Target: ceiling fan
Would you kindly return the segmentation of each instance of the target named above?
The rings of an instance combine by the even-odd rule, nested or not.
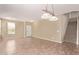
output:
[[[55,16],[54,9],[54,5],[51,6],[53,7],[51,7],[53,11],[51,12],[50,10],[49,12],[47,6],[48,8],[48,4],[45,9],[41,10],[45,13],[43,14],[42,14],[41,18],[44,19],[48,19],[50,21],[57,21],[59,19]]]

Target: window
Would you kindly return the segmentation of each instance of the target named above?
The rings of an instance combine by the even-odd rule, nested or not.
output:
[[[8,29],[8,34],[15,34],[15,23],[13,22],[9,22],[7,23]]]

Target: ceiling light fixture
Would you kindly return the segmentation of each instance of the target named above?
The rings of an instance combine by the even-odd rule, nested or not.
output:
[[[44,19],[48,19],[53,16],[48,13],[43,13],[45,14],[42,14],[41,18]]]
[[[52,5],[53,13],[49,11],[48,11],[47,7],[49,6],[47,5],[46,4],[46,9],[42,11],[44,11],[44,15],[43,13],[41,17],[42,19],[46,19],[50,21],[57,21],[59,19],[55,16],[54,9],[54,5]]]

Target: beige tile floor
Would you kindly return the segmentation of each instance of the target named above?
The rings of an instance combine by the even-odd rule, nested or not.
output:
[[[5,54],[3,55],[7,54],[5,55],[9,54],[10,56],[10,54],[17,55],[70,55],[79,54],[79,47],[74,44],[65,42],[61,44],[59,43],[49,41],[35,38],[26,38],[24,39],[12,39],[4,40],[0,42],[0,53],[1,55]]]

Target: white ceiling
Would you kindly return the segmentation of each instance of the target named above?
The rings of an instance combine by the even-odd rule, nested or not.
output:
[[[0,17],[9,17],[16,18],[20,20],[28,20],[26,19],[30,20],[32,19],[35,20],[40,20],[41,18],[41,16],[43,12],[42,10],[46,8],[44,7],[47,5],[43,4],[2,4],[4,5],[0,5]],[[54,7],[56,16],[57,15],[58,15],[70,12],[71,11],[79,11],[79,4],[55,4]],[[52,7],[51,9],[52,5],[48,5],[48,10],[52,11]]]

